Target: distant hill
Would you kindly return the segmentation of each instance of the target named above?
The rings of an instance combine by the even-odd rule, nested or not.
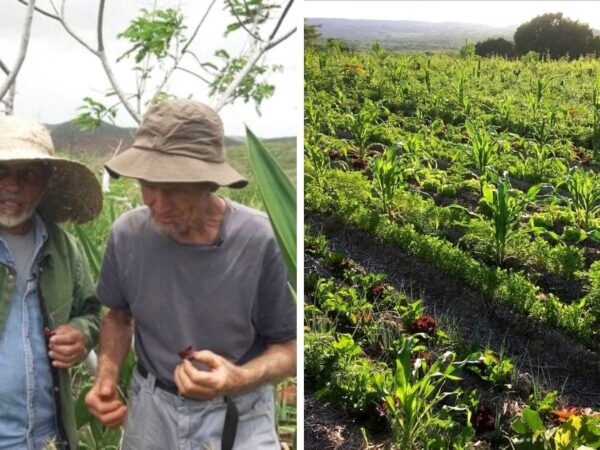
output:
[[[412,50],[418,51],[429,50],[455,50],[464,45],[466,40],[473,43],[490,38],[502,37],[511,40],[517,26],[498,28],[485,25],[454,22],[446,22],[438,23],[415,21],[335,19],[327,18],[307,18],[304,22],[310,25],[320,25],[318,31],[324,39],[331,38],[339,38],[349,43],[352,47],[361,49],[368,48],[373,42],[380,42],[387,50],[398,51],[403,50],[407,51]]]
[[[126,128],[104,123],[99,127],[92,131],[86,132],[81,131],[74,126],[72,122],[65,122],[63,123],[46,125],[50,131],[56,149],[68,153],[85,153],[95,156],[109,156],[113,154],[117,148],[126,149],[133,143],[136,131],[136,128]],[[225,137],[225,145],[229,147],[237,145],[245,141],[245,137]],[[285,140],[289,138],[281,138]]]

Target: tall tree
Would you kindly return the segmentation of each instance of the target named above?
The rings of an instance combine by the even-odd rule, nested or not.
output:
[[[596,49],[593,33],[589,25],[563,17],[563,12],[544,14],[536,17],[530,21],[519,26],[514,34],[515,50],[519,57],[532,49],[545,57],[556,59],[567,55],[572,58],[576,58],[588,53],[594,53]]]
[[[321,25],[310,25],[304,22],[304,48],[313,48],[317,46],[317,42],[321,36],[317,29]]]

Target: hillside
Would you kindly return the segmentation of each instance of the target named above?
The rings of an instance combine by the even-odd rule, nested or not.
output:
[[[84,153],[94,156],[108,156],[113,154],[117,148],[123,149],[128,148],[133,142],[135,135],[136,128],[126,128],[104,123],[99,127],[92,131],[88,132],[81,131],[74,126],[72,122],[65,122],[57,124],[46,124],[51,133],[55,148],[66,153]],[[241,139],[225,137],[225,143],[227,147],[239,144]]]
[[[304,21],[309,25],[319,25],[318,31],[324,39],[331,38],[340,38],[357,48],[368,48],[372,42],[380,42],[387,50],[448,50],[457,49],[464,45],[465,41],[476,42],[489,38],[502,37],[511,39],[517,26],[502,28],[498,28],[485,25],[451,22],[436,23],[416,21],[366,20],[319,18],[309,18]]]

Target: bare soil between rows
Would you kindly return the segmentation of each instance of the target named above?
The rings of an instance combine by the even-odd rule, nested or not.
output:
[[[322,232],[327,236],[333,251],[342,251],[368,270],[386,274],[387,280],[398,288],[422,295],[424,303],[430,313],[444,316],[460,329],[463,338],[467,343],[477,341],[495,350],[516,357],[521,371],[525,371],[540,379],[546,387],[557,390],[573,404],[592,407],[596,409],[600,408],[600,355],[557,330],[513,311],[490,300],[464,283],[445,274],[436,267],[421,261],[379,241],[363,232],[357,231],[323,216],[310,215],[305,220],[314,232]]]

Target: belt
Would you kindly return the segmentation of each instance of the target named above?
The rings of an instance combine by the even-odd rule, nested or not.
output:
[[[166,383],[156,377],[155,386],[165,391],[175,395],[179,395],[177,387],[174,383]],[[139,362],[137,364],[137,369],[140,375],[145,379],[147,378],[149,373],[147,369]]]
[[[234,445],[236,435],[239,416],[239,412],[233,400],[228,396],[224,396],[224,401],[226,404],[226,409],[224,425],[222,433],[222,443],[221,450],[232,450]],[[177,387],[169,383],[165,383],[156,377],[155,386],[165,391],[175,395],[179,395]],[[139,361],[137,364],[137,369],[140,375],[145,379],[148,377],[149,372]]]

